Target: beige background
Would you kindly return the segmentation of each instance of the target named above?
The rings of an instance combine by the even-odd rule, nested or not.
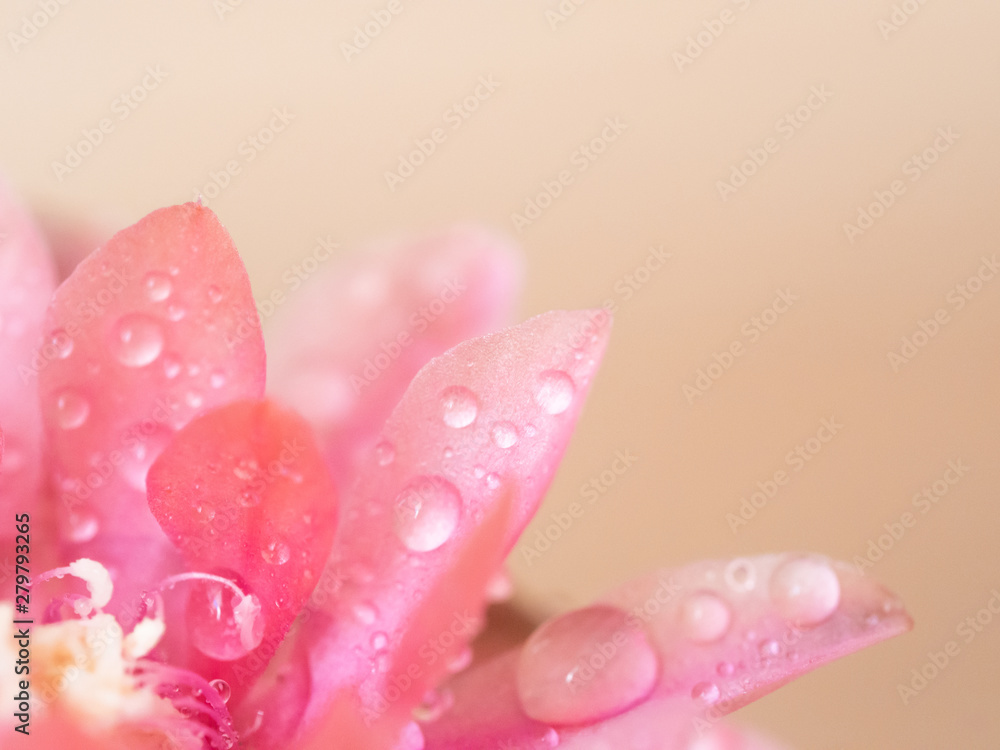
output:
[[[543,528],[624,450],[639,458],[539,560],[512,559],[521,603],[538,615],[573,605],[640,571],[702,557],[805,547],[850,560],[912,506],[912,496],[943,476],[949,460],[961,459],[972,469],[869,571],[902,594],[917,621],[916,632],[803,678],[741,714],[801,748],[995,748],[1000,742],[1000,616],[966,645],[955,630],[1000,588],[998,513],[1000,279],[989,282],[959,311],[945,297],[999,249],[1000,6],[988,0],[906,0],[913,16],[892,34],[878,28],[894,12],[891,0],[586,3],[555,29],[546,14],[557,2],[400,2],[401,12],[350,62],[340,49],[384,2],[245,2],[222,16],[210,0],[153,4],[69,0],[32,39],[15,39],[41,0],[5,0],[0,11],[0,165],[35,204],[130,223],[157,206],[188,200],[279,107],[295,118],[210,204],[233,234],[261,298],[322,234],[348,247],[389,231],[416,231],[471,217],[512,233],[527,250],[528,274],[520,318],[551,308],[618,302],[615,336],[577,434],[534,529]],[[481,75],[500,85],[410,178],[391,192],[383,175],[475,88]],[[906,707],[895,686],[953,638],[962,652]],[[563,169],[574,169],[574,181],[542,216],[518,234],[510,217]],[[734,534],[727,521],[754,483],[789,468],[789,483]],[[943,306],[951,319],[911,361],[894,371],[886,355]],[[60,182],[51,164],[105,116],[115,126],[98,148]],[[906,188],[874,226],[850,243],[842,226],[898,178]],[[681,389],[736,339],[747,351],[692,405]],[[722,201],[716,183],[771,136],[779,148],[739,190]],[[574,150],[599,134],[608,116],[628,127],[582,174],[571,162]],[[740,330],[786,287],[799,298],[754,344]],[[126,119],[118,120],[113,101],[158,64],[167,76]],[[727,7],[733,21],[682,71],[673,55]],[[844,426],[799,473],[784,457],[816,433],[826,416]],[[627,301],[615,287],[661,244],[672,258]],[[912,156],[933,145],[939,127],[959,136],[915,183],[903,169]],[[787,141],[776,122],[806,102],[812,87],[825,87],[830,96]]]

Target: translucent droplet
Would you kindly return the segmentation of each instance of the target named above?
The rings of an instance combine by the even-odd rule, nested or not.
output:
[[[58,329],[52,333],[49,339],[51,350],[56,358],[61,359],[65,359],[70,356],[74,348],[74,341],[64,329]]]
[[[77,429],[86,422],[90,412],[90,405],[88,401],[74,390],[66,389],[55,398],[55,415],[58,425],[65,430]]]
[[[175,379],[180,373],[182,368],[182,364],[176,356],[171,354],[165,354],[162,359],[162,362],[165,376],[169,379]]]
[[[419,726],[416,722],[410,721],[401,729],[398,750],[424,750],[425,746],[425,739]]]
[[[374,623],[377,613],[375,609],[372,605],[363,602],[355,604],[352,608],[352,611],[357,620],[363,624],[368,625]]]
[[[717,664],[716,669],[717,674],[721,677],[729,677],[735,672],[735,668],[733,664],[729,662],[724,661]]]
[[[753,590],[756,584],[756,572],[750,560],[743,558],[738,558],[731,561],[725,569],[723,575],[726,582],[734,591],[742,593]]]
[[[698,592],[688,597],[681,606],[680,613],[682,627],[687,638],[698,643],[710,643],[718,640],[723,637],[728,630],[732,619],[732,614],[729,605],[719,596],[711,592]]]
[[[556,415],[566,411],[573,399],[575,391],[575,385],[571,377],[565,372],[558,370],[546,370],[539,375],[537,387],[534,398],[536,403],[548,414]]]
[[[185,401],[187,405],[194,409],[197,409],[201,407],[203,403],[203,397],[197,391],[190,391],[185,394]]]
[[[372,635],[371,640],[371,647],[377,651],[385,649],[388,643],[388,638],[385,632],[379,631]]]
[[[762,658],[767,659],[773,658],[779,655],[781,650],[780,644],[775,639],[768,639],[761,642],[758,650]]]
[[[772,576],[770,584],[770,597],[776,608],[783,617],[796,625],[809,626],[817,624],[829,618],[837,608],[840,600],[840,585],[836,573],[825,561],[817,558],[804,557],[790,560],[780,565]]]
[[[211,387],[217,389],[223,387],[225,384],[227,379],[225,373],[220,370],[216,370],[210,375],[209,382]]]
[[[517,667],[517,690],[522,707],[530,717],[542,722],[557,724],[574,724],[589,723],[618,714],[646,698],[656,685],[660,662],[643,629],[632,624],[627,613],[612,606],[597,605],[569,613],[546,622],[529,639],[522,650]],[[607,644],[613,644],[614,652],[609,655]]]
[[[172,305],[168,308],[167,315],[168,319],[174,322],[182,320],[186,316],[186,311],[181,305]]]
[[[222,661],[231,661],[242,657],[258,646],[263,638],[265,625],[259,599],[254,595],[241,596],[231,588],[216,581],[202,580],[195,584],[188,600],[187,613],[188,631],[196,648],[207,656]]]
[[[213,304],[217,304],[222,300],[223,296],[222,292],[218,287],[214,285],[210,285],[207,291],[209,298]]]
[[[75,543],[82,543],[90,541],[96,536],[99,529],[99,523],[97,519],[93,514],[86,511],[79,511],[70,514],[67,521],[69,540]]]
[[[263,548],[261,552],[263,559],[268,563],[272,565],[284,565],[290,558],[291,554],[291,550],[288,544],[281,540],[270,540]]]
[[[223,703],[227,703],[231,696],[231,689],[229,684],[223,679],[212,679],[209,683],[212,688],[218,693]]]
[[[392,444],[387,441],[380,441],[375,447],[376,460],[380,466],[386,466],[392,463],[395,457],[395,450]]]
[[[711,682],[700,682],[693,687],[691,692],[692,698],[707,706],[715,704],[721,696],[720,690],[717,685]]]
[[[485,479],[487,486],[491,489],[496,489],[500,486],[501,482],[499,475],[495,473],[490,473],[486,475]]]
[[[478,412],[478,399],[469,389],[462,386],[453,386],[444,390],[441,397],[442,418],[445,424],[453,428],[463,428],[474,422]]]
[[[491,429],[491,438],[495,445],[502,449],[506,449],[510,448],[516,444],[518,440],[518,432],[516,426],[510,422],[505,421],[495,423]]]
[[[162,326],[153,318],[139,313],[134,313],[122,317],[114,329],[112,336],[112,347],[119,362],[128,367],[143,367],[156,360],[162,352],[164,344],[164,336]]]
[[[163,301],[169,297],[172,291],[172,283],[169,276],[160,272],[152,271],[145,276],[144,285],[148,299],[153,302]]]
[[[410,483],[397,497],[395,507],[396,533],[407,548],[418,553],[436,549],[448,541],[457,527],[461,510],[461,497],[458,490],[448,480],[435,476],[421,476]]]

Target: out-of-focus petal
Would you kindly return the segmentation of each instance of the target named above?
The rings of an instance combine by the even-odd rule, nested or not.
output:
[[[388,702],[407,710],[414,708],[411,694],[389,682],[399,664],[401,644],[419,642],[417,668],[426,671],[446,660],[446,654],[475,635],[482,609],[447,613],[446,630],[418,631],[416,616],[440,594],[439,584],[460,561],[466,543],[501,498],[508,498],[511,507],[497,558],[507,553],[539,504],[569,439],[607,341],[611,321],[604,311],[549,312],[512,328],[463,343],[428,364],[418,374],[390,418],[356,486],[344,498],[344,515],[327,569],[311,604],[316,610],[300,633],[310,654],[313,693],[306,722],[317,721],[332,697],[347,688],[355,690],[358,712],[375,722]],[[495,552],[484,548],[487,559]]]
[[[245,401],[231,404],[196,419],[180,430],[148,471],[149,509],[181,551],[189,570],[219,575],[238,584],[241,594],[210,580],[194,581],[189,600],[186,629],[195,647],[210,660],[196,667],[204,677],[225,679],[232,689],[231,702],[235,707],[278,648],[294,618],[314,588],[330,550],[337,521],[337,495],[309,425],[299,415],[268,402]]]
[[[318,266],[317,255],[328,265],[303,282],[313,268],[304,263],[283,275],[282,307],[269,299],[261,302],[264,314],[274,304],[277,312],[265,326],[268,352],[268,391],[298,409],[316,428],[338,487],[351,485],[358,460],[369,452],[375,438],[417,371],[429,360],[465,340],[493,331],[506,323],[520,285],[521,265],[517,251],[508,243],[478,228],[457,228],[446,234],[377,247],[344,259],[328,260],[333,251],[321,243],[308,259]]]
[[[684,750],[791,750],[788,746],[754,731],[750,731],[720,723],[698,736]]]
[[[43,320],[55,283],[54,268],[44,239],[29,215],[1,180],[0,182],[0,420],[5,436],[5,457],[0,473],[0,511],[4,518],[13,519],[14,513],[30,513],[38,533],[42,531],[43,518],[39,517],[42,479],[42,419],[38,399],[38,379],[40,371],[64,349],[65,341],[42,341]],[[5,550],[12,551],[12,525],[6,524],[0,530],[0,542]]]
[[[649,576],[629,584],[593,607],[560,616],[543,625],[522,648],[457,677],[451,686],[457,699],[451,712],[424,727],[427,750],[463,750],[470,747],[506,747],[512,750],[533,750],[558,746],[562,750],[629,747],[669,750],[685,749],[714,730],[722,716],[826,662],[908,630],[913,624],[896,598],[883,587],[859,575],[853,567],[814,556],[792,554],[707,562]],[[608,627],[608,612],[617,613],[617,627]]]
[[[208,409],[238,399],[262,396],[265,368],[262,336],[246,272],[228,234],[210,210],[191,203],[158,210],[118,234],[85,260],[56,291],[45,322],[45,340],[66,342],[39,374],[42,410],[52,453],[56,508],[67,558],[86,556],[106,563],[113,576],[122,622],[134,621],[138,590],[152,586],[169,566],[174,551],[147,508],[145,488],[146,470],[177,429]]]

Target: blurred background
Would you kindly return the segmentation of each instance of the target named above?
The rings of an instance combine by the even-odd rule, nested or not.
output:
[[[1000,740],[1000,616],[987,609],[1000,603],[1000,262],[1000,45],[1000,6],[987,0],[847,0],[801,3],[776,0],[685,2],[382,0],[328,3],[219,0],[124,4],[91,0],[4,0],[0,14],[0,168],[36,209],[50,216],[89,217],[117,230],[157,207],[203,196],[235,238],[260,298],[325,235],[348,249],[385,234],[422,232],[472,218],[511,235],[526,252],[527,272],[519,319],[553,308],[615,305],[615,334],[585,414],[545,504],[511,559],[518,609],[534,620],[576,605],[643,571],[696,559],[792,549],[813,550],[854,562],[901,594],[917,622],[914,632],[810,674],[737,715],[804,749],[998,747]],[[951,639],[961,652],[905,703],[898,689]],[[571,502],[584,500],[586,512],[539,554],[538,536]]]

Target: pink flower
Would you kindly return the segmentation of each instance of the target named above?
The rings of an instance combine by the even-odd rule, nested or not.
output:
[[[1,542],[32,573],[31,589],[15,589],[16,575],[6,576],[0,620],[30,619],[30,705],[21,718],[6,713],[4,732],[30,730],[39,746],[222,748],[340,747],[445,750],[520,748],[767,748],[775,745],[720,724],[721,717],[817,665],[908,629],[912,623],[894,596],[848,567],[817,555],[791,554],[708,562],[652,573],[584,609],[545,622],[520,649],[471,667],[469,644],[482,627],[484,606],[503,561],[544,495],[582,407],[611,331],[605,311],[550,312],[497,333],[518,287],[518,256],[500,240],[478,230],[462,229],[420,242],[384,246],[335,266],[327,239],[282,277],[283,286],[255,300],[233,242],[211,211],[195,203],[161,209],[119,233],[80,263],[58,288],[44,239],[10,194],[0,195],[0,426],[6,451],[0,464]],[[3,694],[18,694],[16,638],[3,638]],[[267,387],[261,317],[271,318]]]

